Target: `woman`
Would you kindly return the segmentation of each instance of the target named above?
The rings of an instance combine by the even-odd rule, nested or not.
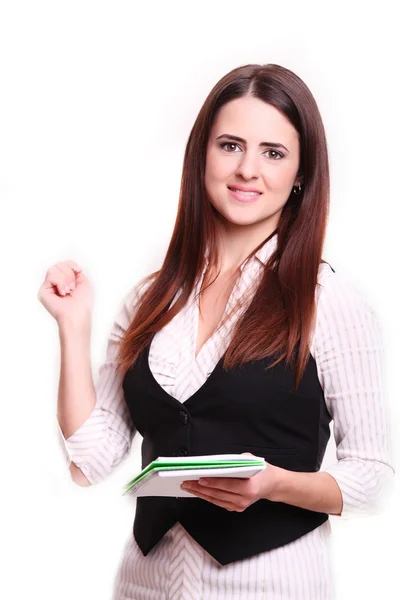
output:
[[[136,430],[143,436],[142,467],[158,456],[248,452],[265,458],[267,469],[250,479],[217,478],[184,486],[193,498],[138,498],[133,533],[128,539],[115,584],[115,599],[219,599],[226,598],[327,600],[334,596],[327,543],[331,532],[329,514],[347,516],[374,512],[393,473],[382,386],[383,361],[379,322],[366,298],[322,260],[329,204],[329,167],[324,129],[316,102],[304,82],[290,70],[274,64],[240,66],[223,77],[210,92],[194,124],[186,148],[176,224],[162,268],[132,287],[120,307],[108,341],[107,356],[94,387],[90,367],[91,286],[75,261],[64,261],[49,269],[38,297],[59,323],[62,355],[58,420],[68,454],[72,479],[83,486],[100,482],[127,456]],[[332,419],[338,459],[330,468],[320,471]]]

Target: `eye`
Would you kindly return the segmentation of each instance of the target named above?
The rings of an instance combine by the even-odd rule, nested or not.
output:
[[[275,150],[270,149],[270,150],[265,151],[268,152],[272,152],[280,158],[274,158],[274,160],[279,160],[284,157],[283,156],[282,153],[279,152]]]
[[[224,148],[224,146],[234,146],[238,147],[238,144],[231,142],[224,142],[219,144],[221,148]]]
[[[274,153],[275,157],[274,156],[273,160],[279,160],[283,158],[284,156],[283,154],[275,150],[271,149],[264,151],[264,155],[265,153],[270,152]],[[239,147],[237,143],[231,142],[224,142],[219,144],[220,147],[224,149],[224,147],[228,146],[232,147]]]

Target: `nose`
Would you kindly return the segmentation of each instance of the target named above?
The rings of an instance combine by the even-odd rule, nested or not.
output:
[[[256,153],[244,152],[237,166],[236,171],[236,175],[241,175],[245,180],[250,179],[254,177],[259,177],[260,168],[259,163],[260,157]]]

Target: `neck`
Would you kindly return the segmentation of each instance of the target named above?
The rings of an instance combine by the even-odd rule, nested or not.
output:
[[[262,223],[255,224],[252,228],[244,226],[237,226],[230,224],[221,229],[217,238],[218,242],[218,264],[214,266],[216,271],[220,271],[221,275],[228,275],[233,273],[242,263],[252,251],[264,241],[275,233],[277,226],[275,223]]]

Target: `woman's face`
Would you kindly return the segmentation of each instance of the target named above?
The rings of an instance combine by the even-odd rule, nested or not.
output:
[[[285,116],[272,106],[251,96],[247,96],[230,101],[221,108],[212,127],[207,147],[205,177],[205,186],[210,202],[221,215],[230,223],[240,225],[249,225],[267,220],[273,229],[277,226],[281,212],[294,186],[302,183],[302,178],[297,177],[300,161],[299,134]],[[256,190],[261,194],[256,196],[246,196],[249,202],[242,201],[231,194],[230,188],[237,186]],[[280,145],[273,147],[271,143]]]

